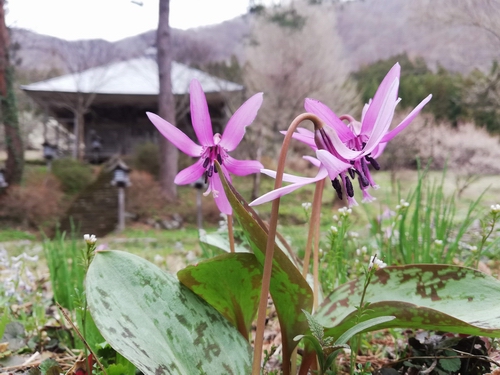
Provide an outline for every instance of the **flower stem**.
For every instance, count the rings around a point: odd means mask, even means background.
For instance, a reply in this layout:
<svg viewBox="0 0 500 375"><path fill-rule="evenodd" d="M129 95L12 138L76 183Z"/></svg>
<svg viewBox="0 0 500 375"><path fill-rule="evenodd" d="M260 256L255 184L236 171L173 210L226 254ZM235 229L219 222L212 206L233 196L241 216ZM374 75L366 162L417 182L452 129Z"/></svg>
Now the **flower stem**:
<svg viewBox="0 0 500 375"><path fill-rule="evenodd" d="M232 215L227 215L228 233L229 242L230 248L230 252L233 253L235 252L234 229L233 231L233 215L231 214Z"/></svg>
<svg viewBox="0 0 500 375"><path fill-rule="evenodd" d="M268 236L263 270L263 274L260 299L259 304L255 339L254 344L254 354L252 370L252 375L259 375L261 371L261 363L265 325L267 306L270 284L274 251L280 199L278 198L273 201L268 231ZM323 122L316 116L309 113L303 113L294 119L288 129L283 142L278 161L275 183L275 189L281 188L283 176L285 166L286 156L293 133L302 121L309 120L319 125ZM283 375L290 375L290 354L288 349L283 351Z"/></svg>

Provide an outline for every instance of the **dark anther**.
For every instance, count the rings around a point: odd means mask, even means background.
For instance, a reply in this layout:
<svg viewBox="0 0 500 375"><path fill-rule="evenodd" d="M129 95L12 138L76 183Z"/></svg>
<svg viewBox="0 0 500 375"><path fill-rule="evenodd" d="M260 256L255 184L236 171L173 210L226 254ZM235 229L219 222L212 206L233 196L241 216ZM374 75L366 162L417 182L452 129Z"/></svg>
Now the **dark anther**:
<svg viewBox="0 0 500 375"><path fill-rule="evenodd" d="M365 187L369 186L369 181L365 175L361 173L357 170L355 170L358 175L358 179L359 181L360 187Z"/></svg>
<svg viewBox="0 0 500 375"><path fill-rule="evenodd" d="M346 192L348 196L352 198L354 195L354 191L352 183L348 176L345 177L345 182Z"/></svg>
<svg viewBox="0 0 500 375"><path fill-rule="evenodd" d="M208 164L209 164L210 160L209 158L206 158L203 163L203 168L207 168Z"/></svg>
<svg viewBox="0 0 500 375"><path fill-rule="evenodd" d="M207 184L208 180L208 174L206 171L204 174L204 183Z"/></svg>
<svg viewBox="0 0 500 375"><path fill-rule="evenodd" d="M365 157L368 162L370 162L370 164L375 168L373 169L380 170L380 166L376 160L371 157L371 156L368 155Z"/></svg>
<svg viewBox="0 0 500 375"><path fill-rule="evenodd" d="M208 177L212 177L214 168L212 167L214 166L210 166L207 170L206 172L208 176Z"/></svg>
<svg viewBox="0 0 500 375"><path fill-rule="evenodd" d="M220 154L217 154L217 160L221 166L223 163L223 162L222 158Z"/></svg>
<svg viewBox="0 0 500 375"><path fill-rule="evenodd" d="M349 174L352 179L354 179L357 171L353 168L349 168L348 171Z"/></svg>
<svg viewBox="0 0 500 375"><path fill-rule="evenodd" d="M342 192L341 185L338 179L336 177L333 181L332 179L332 185L336 192L340 200L342 200Z"/></svg>
<svg viewBox="0 0 500 375"><path fill-rule="evenodd" d="M368 166L364 158L363 158L360 160L361 164L361 168L362 172L366 177L366 175L370 173L369 172Z"/></svg>
<svg viewBox="0 0 500 375"><path fill-rule="evenodd" d="M351 165L354 165L355 163L355 161L353 160L351 160L349 161Z"/></svg>

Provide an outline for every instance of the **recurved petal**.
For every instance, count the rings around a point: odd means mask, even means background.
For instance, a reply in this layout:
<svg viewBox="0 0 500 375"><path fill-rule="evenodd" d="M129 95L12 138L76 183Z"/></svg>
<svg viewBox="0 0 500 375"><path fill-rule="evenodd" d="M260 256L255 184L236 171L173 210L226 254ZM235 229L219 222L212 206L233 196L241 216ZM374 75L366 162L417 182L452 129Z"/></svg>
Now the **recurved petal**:
<svg viewBox="0 0 500 375"><path fill-rule="evenodd" d="M405 129L418 114L425 105L431 100L432 96L432 94L430 94L416 107L412 110L410 114L396 127L392 130L386 133L382 139L381 142L388 142L403 130Z"/></svg>
<svg viewBox="0 0 500 375"><path fill-rule="evenodd" d="M324 168L320 168L316 177L312 178L298 177L296 179L298 182L273 190L269 192L258 198L249 204L250 206L254 206L269 202L282 196L292 192L304 186L321 180L327 177L327 172Z"/></svg>
<svg viewBox="0 0 500 375"><path fill-rule="evenodd" d="M214 193L214 199L217 206L221 212L228 215L232 215L232 208L225 193L223 186L218 173L213 175L211 179L212 183L212 193Z"/></svg>
<svg viewBox="0 0 500 375"><path fill-rule="evenodd" d="M328 125L336 131L342 141L345 142L353 138L352 132L344 122L342 122L332 110L324 104L317 100L306 97L304 106L307 111L316 115L321 119Z"/></svg>
<svg viewBox="0 0 500 375"><path fill-rule="evenodd" d="M180 150L186 154L193 157L199 157L202 151L202 147L193 142L189 137L176 127L171 124L157 115L150 112L146 112L146 114L150 120L156 127L165 138L166 138Z"/></svg>
<svg viewBox="0 0 500 375"><path fill-rule="evenodd" d="M177 174L174 180L174 184L183 185L192 183L198 180L203 174L205 170L202 164L202 159L197 159L196 163L184 169Z"/></svg>
<svg viewBox="0 0 500 375"><path fill-rule="evenodd" d="M317 158L321 161L322 165L327 169L328 175L332 180L336 178L340 173L345 171L352 166L351 164L343 162L334 156L326 150L317 150L316 152Z"/></svg>
<svg viewBox="0 0 500 375"><path fill-rule="evenodd" d="M302 128L297 128L297 131L292 134L292 138L297 140L307 145L313 149L314 150L318 149L314 139L314 133L306 129ZM281 131L282 134L286 135L288 131Z"/></svg>
<svg viewBox="0 0 500 375"><path fill-rule="evenodd" d="M254 95L245 102L241 106L232 116L228 122L221 139L220 143L226 150L231 151L235 149L241 141L245 133L246 127L254 121L263 100L263 93L259 93Z"/></svg>
<svg viewBox="0 0 500 375"><path fill-rule="evenodd" d="M193 128L201 145L206 146L214 145L212 126L207 103L206 98L200 83L197 80L193 79L190 85L190 106Z"/></svg>
<svg viewBox="0 0 500 375"><path fill-rule="evenodd" d="M245 176L250 174L257 173L264 167L260 162L253 160L237 160L230 156L228 156L224 161L224 165L229 172L239 176Z"/></svg>
<svg viewBox="0 0 500 375"><path fill-rule="evenodd" d="M399 63L396 63L386 75L378 88L372 100L363 117L362 128L362 134L370 134L374 126L380 110L382 109L383 103L390 99L390 101L396 101L399 84L400 68ZM397 79L397 86L395 92L393 89L393 84Z"/></svg>

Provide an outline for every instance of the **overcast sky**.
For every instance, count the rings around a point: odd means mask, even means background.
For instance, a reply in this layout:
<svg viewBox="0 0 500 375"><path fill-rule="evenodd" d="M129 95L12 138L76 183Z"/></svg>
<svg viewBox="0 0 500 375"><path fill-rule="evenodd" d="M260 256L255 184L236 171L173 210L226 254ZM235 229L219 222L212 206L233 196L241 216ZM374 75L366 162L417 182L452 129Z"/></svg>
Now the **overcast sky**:
<svg viewBox="0 0 500 375"><path fill-rule="evenodd" d="M69 40L100 38L110 41L114 41L157 28L158 19L158 0L9 0L6 6L7 10L6 20L7 26L23 28L42 34L50 35ZM246 13L249 4L249 0L170 0L170 23L171 27L183 29L219 23ZM142 2L142 6L136 4Z"/></svg>

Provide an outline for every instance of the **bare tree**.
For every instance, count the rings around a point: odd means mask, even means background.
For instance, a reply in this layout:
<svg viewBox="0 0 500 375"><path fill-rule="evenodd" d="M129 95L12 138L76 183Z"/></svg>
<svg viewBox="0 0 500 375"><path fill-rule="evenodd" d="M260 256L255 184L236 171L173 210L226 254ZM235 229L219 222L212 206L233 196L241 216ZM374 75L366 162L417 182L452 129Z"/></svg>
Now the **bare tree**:
<svg viewBox="0 0 500 375"><path fill-rule="evenodd" d="M341 41L336 29L334 8L329 4L311 5L304 1L295 1L293 5L276 7L264 11L255 17L251 39L246 52L247 61L245 79L247 87L252 91L265 91L265 101L259 113L259 122L262 126L262 130L256 129L256 133L261 133L264 138L271 140L273 148L282 142L279 130L286 129L295 116L303 112L304 98L310 97L320 100L335 110L344 113L353 110L359 104L355 85L349 79L349 71L343 50Z"/></svg>
<svg viewBox="0 0 500 375"><path fill-rule="evenodd" d="M157 53L159 77L159 95L158 99L159 105L159 116L165 119L174 125L176 116L175 107L175 100L172 92L171 71L172 60L171 37L171 32L169 24L169 8L170 0L160 0L159 5L159 22L157 32ZM160 182L163 192L167 198L172 200L177 197L177 189L174 180L178 170L178 149L164 137L160 137Z"/></svg>
<svg viewBox="0 0 500 375"><path fill-rule="evenodd" d="M5 17L4 0L0 0L0 89L1 111L1 118L4 125L5 138L7 151L6 172L6 178L11 183L18 183L21 181L24 165L24 149L20 131L17 113L16 99L14 93L13 81L14 77L9 57L9 34L5 22Z"/></svg>
<svg viewBox="0 0 500 375"><path fill-rule="evenodd" d="M85 116L93 102L99 88L105 84L108 78L108 65L122 58L119 53L112 43L101 41L82 40L67 44L61 44L60 48L57 48L54 53L58 54L69 72L71 73L74 80L74 93L61 93L58 95L61 105L70 110L74 116L74 138L73 157L79 159L83 159L83 154L81 145L84 141L85 127Z"/></svg>
<svg viewBox="0 0 500 375"><path fill-rule="evenodd" d="M495 43L500 44L500 0L482 0L478 2L477 0L423 0L420 6L420 12L423 18L432 20L436 20L442 23L452 26L466 26L475 27L483 30L489 34L495 41Z"/></svg>

